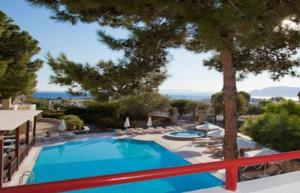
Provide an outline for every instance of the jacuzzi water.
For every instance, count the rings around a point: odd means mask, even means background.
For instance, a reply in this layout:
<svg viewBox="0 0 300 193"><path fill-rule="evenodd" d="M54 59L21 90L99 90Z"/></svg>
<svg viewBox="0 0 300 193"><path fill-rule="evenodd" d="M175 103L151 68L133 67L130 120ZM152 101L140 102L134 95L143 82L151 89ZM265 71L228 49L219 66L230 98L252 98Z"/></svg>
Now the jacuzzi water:
<svg viewBox="0 0 300 193"><path fill-rule="evenodd" d="M169 137L182 138L196 138L204 136L204 134L198 131L174 131L176 132L171 132L167 134Z"/></svg>
<svg viewBox="0 0 300 193"><path fill-rule="evenodd" d="M48 182L69 179L79 178L135 171L163 168L177 166L189 165L190 163L154 142L141 141L129 139L110 139L88 138L90 139L68 142L60 145L45 147L43 148L38 158L33 170L35 177L35 183ZM200 173L189 175L132 183L82 190L73 192L90 193L170 193L186 192L206 188L223 185L223 181L208 173Z"/></svg>

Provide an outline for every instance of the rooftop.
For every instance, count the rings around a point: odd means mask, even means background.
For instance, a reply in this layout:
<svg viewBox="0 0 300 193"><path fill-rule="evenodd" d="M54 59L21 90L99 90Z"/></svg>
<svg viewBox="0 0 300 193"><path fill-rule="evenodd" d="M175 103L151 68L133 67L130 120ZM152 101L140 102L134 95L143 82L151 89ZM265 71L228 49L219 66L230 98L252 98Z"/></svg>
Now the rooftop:
<svg viewBox="0 0 300 193"><path fill-rule="evenodd" d="M20 110L16 111L12 110L0 110L0 131L10 131L15 129L27 121L33 119L33 117L34 117L42 112L43 111L33 110Z"/></svg>

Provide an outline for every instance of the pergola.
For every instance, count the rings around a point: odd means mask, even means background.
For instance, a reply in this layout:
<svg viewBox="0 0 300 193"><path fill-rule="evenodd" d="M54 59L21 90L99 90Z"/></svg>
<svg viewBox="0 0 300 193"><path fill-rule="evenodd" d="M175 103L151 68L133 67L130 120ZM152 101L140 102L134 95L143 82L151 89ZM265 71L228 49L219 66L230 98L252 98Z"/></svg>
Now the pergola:
<svg viewBox="0 0 300 193"><path fill-rule="evenodd" d="M14 150L14 156L12 157L7 156L8 160L7 171L7 177L9 181L13 173L18 170L20 164L27 155L35 141L36 129L36 119L37 115L43 111L31 110L16 110L18 111L10 110L0 110L0 187L4 186L3 185L4 177L4 149L5 147L4 142L10 141L4 136L5 133L14 132L16 136L9 136L15 138L10 140L15 143ZM25 125L25 142L23 148L20 148L21 144L20 137L20 131ZM32 127L32 136L30 136L30 130Z"/></svg>

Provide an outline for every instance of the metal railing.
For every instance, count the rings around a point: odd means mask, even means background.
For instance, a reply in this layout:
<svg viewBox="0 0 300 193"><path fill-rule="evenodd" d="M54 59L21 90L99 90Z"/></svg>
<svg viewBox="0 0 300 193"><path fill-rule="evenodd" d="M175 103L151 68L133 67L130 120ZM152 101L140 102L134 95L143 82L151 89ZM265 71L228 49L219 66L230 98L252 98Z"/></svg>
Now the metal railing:
<svg viewBox="0 0 300 193"><path fill-rule="evenodd" d="M295 151L283 153L270 155L253 157L236 159L197 164L192 165L168 168L134 172L125 173L101 176L92 177L68 180L53 182L18 186L2 188L0 190L1 193L36 193L40 192L47 193L52 193L69 191L76 190L99 187L142 181L163 178L172 177L202 172L207 172L222 169L226 169L226 177L225 188L228 190L235 191L237 187L238 173L238 168L251 165L256 165L271 162L283 160L289 160L296 159L300 158L300 151Z"/></svg>

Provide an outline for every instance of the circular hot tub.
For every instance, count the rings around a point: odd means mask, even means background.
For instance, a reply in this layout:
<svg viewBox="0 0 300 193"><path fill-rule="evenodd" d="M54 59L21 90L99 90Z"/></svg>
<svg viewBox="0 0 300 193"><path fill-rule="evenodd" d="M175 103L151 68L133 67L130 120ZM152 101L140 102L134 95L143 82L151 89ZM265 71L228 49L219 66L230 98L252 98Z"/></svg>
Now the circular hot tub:
<svg viewBox="0 0 300 193"><path fill-rule="evenodd" d="M166 137L174 139L189 140L202 137L205 135L201 132L197 131L176 131L174 132L170 132L165 135Z"/></svg>

